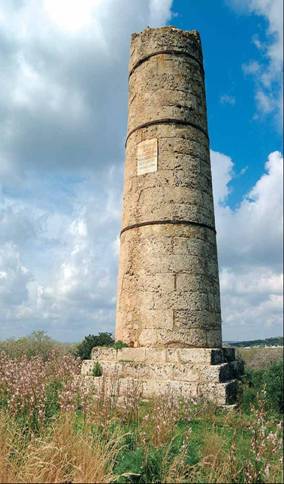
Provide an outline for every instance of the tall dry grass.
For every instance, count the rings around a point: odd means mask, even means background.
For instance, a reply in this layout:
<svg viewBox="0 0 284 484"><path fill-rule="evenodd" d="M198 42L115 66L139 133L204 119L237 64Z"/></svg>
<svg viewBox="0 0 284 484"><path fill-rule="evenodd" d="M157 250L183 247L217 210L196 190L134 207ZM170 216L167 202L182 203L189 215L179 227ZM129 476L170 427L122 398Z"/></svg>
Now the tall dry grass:
<svg viewBox="0 0 284 484"><path fill-rule="evenodd" d="M58 418L49 430L39 436L33 436L27 444L23 446L22 441L23 435L19 434L16 436L8 429L7 422L3 424L3 415L1 419L2 423L0 429L1 433L0 440L1 449L0 458L0 483L16 482L29 483L58 483L62 482L85 483L103 483L112 482L115 478L113 468L121 445L120 438L115 436L107 442L102 440L98 435L93 434L88 426L83 426L79 434L76 430L76 416L67 413Z"/></svg>
<svg viewBox="0 0 284 484"><path fill-rule="evenodd" d="M23 482L29 482L36 483L40 482L49 483L57 482L92 483L100 483L111 482L114 478L113 468L117 454L119 450L119 438L115 438L111 439L107 442L101 440L98 436L93 434L87 426L84 426L79 434L75 429L75 416L66 414L62 416L54 425L49 435L33 439L26 449L26 458L20 471L19 476Z"/></svg>
<svg viewBox="0 0 284 484"><path fill-rule="evenodd" d="M172 395L149 402L141 402L141 387L134 385L129 387L126 398L118 398L119 381L114 381L112 395L107 390L107 386L103 384L98 394L78 377L79 368L77 360L64 356L45 361L35 357L28 360L21 359L17 360L3 356L0 361L0 482L45 483L108 482L143 483L148 482L183 483L214 482L218 483L243 482L257 482L270 483L283 481L282 468L281 434L280 416L268 416L262 401L247 415L240 410L229 413L219 410L212 404L196 404L182 400Z"/></svg>

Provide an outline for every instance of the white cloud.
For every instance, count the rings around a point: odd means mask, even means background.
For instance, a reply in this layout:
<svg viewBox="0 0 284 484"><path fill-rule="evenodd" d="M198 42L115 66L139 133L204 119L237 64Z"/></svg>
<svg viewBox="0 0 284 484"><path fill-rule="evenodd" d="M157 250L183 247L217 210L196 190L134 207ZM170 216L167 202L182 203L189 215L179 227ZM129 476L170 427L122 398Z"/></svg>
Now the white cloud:
<svg viewBox="0 0 284 484"><path fill-rule="evenodd" d="M2 309L2 317L11 312L12 314L15 308L17 313L18 308L25 304L28 298L28 293L27 284L31 279L31 275L28 269L23 264L19 252L13 243L5 243L0 248L0 306Z"/></svg>
<svg viewBox="0 0 284 484"><path fill-rule="evenodd" d="M104 329L113 330L117 265L118 259L123 147L127 113L127 66L130 34L146 27L164 24L170 17L171 0L81 0L79 12L75 0L33 0L18 2L8 0L0 4L0 53L3 67L0 78L0 294L1 337L26 334L34 329L43 328L53 336L65 340L78 340L86 334ZM234 164L230 156L212 151L212 161L220 260L225 335L244 337L278 334L280 299L280 264L281 224L276 222L281 218L280 153L271 153L262 176L236 209L230 209L228 202L234 179ZM261 80L260 91L271 99L269 87L273 82L268 75ZM264 72L262 64L250 64L246 72ZM270 59L278 59L278 51L271 48Z"/></svg>
<svg viewBox="0 0 284 484"><path fill-rule="evenodd" d="M26 333L35 328L43 328L55 337L65 340L79 340L85 334L92 331L113 329L115 302L116 278L118 262L118 241L117 236L119 232L122 177L122 169L112 166L101 171L99 179L93 175L76 182L76 194L72 193L70 208L69 192L72 188L72 181L68 180L68 191L64 194L61 187L49 186L47 192L39 197L36 190L25 201L6 198L6 207L0 203L0 213L2 213L0 243L0 295L1 337ZM52 188L54 197L61 201L55 206L48 201ZM44 192L45 187L43 182L36 187L40 191ZM31 209L37 203L37 209ZM12 294L14 299L11 306ZM15 267L11 266L13 260Z"/></svg>
<svg viewBox="0 0 284 484"><path fill-rule="evenodd" d="M283 158L279 152L274 152L270 154L265 164L265 172L243 199L240 205L233 210L229 207L227 198L229 194L228 185L232 180L233 174L233 163L231 159L219 153L211 152L213 184L215 197L215 208L219 255L222 308L225 339L245 339L282 334L282 246L283 230L282 226L283 206Z"/></svg>
<svg viewBox="0 0 284 484"><path fill-rule="evenodd" d="M259 63L255 61L251 61L242 65L243 72L247 75L254 75L258 73L260 71L261 67Z"/></svg>
<svg viewBox="0 0 284 484"><path fill-rule="evenodd" d="M212 169L213 185L214 199L217 206L222 204L227 198L230 192L229 184L233 176L233 162L231 158L221 153L211 150Z"/></svg>
<svg viewBox="0 0 284 484"><path fill-rule="evenodd" d="M23 206L23 202L14 203L13 210L18 218L11 218L11 225L3 223L2 239L6 240L0 256L0 304L2 319L2 337L12 334L23 334L34 328L41 327L57 338L75 340L90 332L113 329L119 240L118 240L122 178L122 170L112 167L101 173L99 181L94 178L81 180L72 197L72 209L65 213L65 204L63 198L56 210L48 206L44 208L46 201L40 200L41 210L45 212L41 219L41 228L37 231L38 211L30 219L34 227L33 232L27 224L29 205ZM232 159L224 154L212 151L211 155L218 241L224 334L225 339L244 339L281 334L282 302L281 248L282 234L281 220L282 210L282 159L279 152L269 154L263 174L235 209L229 208L228 201L234 177L234 164ZM5 214L8 221L10 211Z"/></svg>
<svg viewBox="0 0 284 484"><path fill-rule="evenodd" d="M123 143L127 118L127 69L130 35L147 27L163 25L171 16L171 0L82 0L32 0L17 2L8 0L0 3L0 50L1 60L0 93L0 202L1 292L2 296L0 307L2 337L30 332L29 327L42 327L62 339L79 339L88 331L96 331L98 325L113 328L115 292L122 178ZM15 257L15 267L8 270L4 263L13 249ZM6 303L15 294L13 307Z"/></svg>
<svg viewBox="0 0 284 484"><path fill-rule="evenodd" d="M163 24L170 20L171 16L171 8L172 0L150 0L150 15L149 26L153 26L153 27L162 25Z"/></svg>
<svg viewBox="0 0 284 484"><path fill-rule="evenodd" d="M272 112L276 114L279 125L282 125L283 119L283 83L282 79L283 59L283 0L227 0L231 5L245 13L252 13L265 18L268 24L265 41L260 41L257 36L252 39L255 45L259 50L262 59L259 63L254 59L247 62L243 67L245 74L255 76L256 92L255 96L259 114L265 115Z"/></svg>
<svg viewBox="0 0 284 484"><path fill-rule="evenodd" d="M59 2L56 0L43 0L43 8L47 15L58 27L60 29L67 32L76 32L89 27L92 20L92 16L96 14L96 9L100 7L102 3L102 0L82 0L79 2L76 0L62 0Z"/></svg>
<svg viewBox="0 0 284 484"><path fill-rule="evenodd" d="M248 266L244 272L240 271L227 269L223 269L220 274L220 280L222 300L222 315L224 323L223 327L224 338L228 340L252 339L256 339L260 337L277 336L282 334L283 312L283 298L282 294L283 282L283 275L262 267L250 269Z"/></svg>
<svg viewBox="0 0 284 484"><path fill-rule="evenodd" d="M233 106L235 105L236 101L235 97L230 95L225 94L221 96L220 99L221 104L227 104Z"/></svg>
<svg viewBox="0 0 284 484"><path fill-rule="evenodd" d="M283 174L283 158L279 152L274 152L270 154L265 166L265 172L257 182L253 188L244 198L239 207L232 209L226 204L221 205L217 204L215 208L217 224L217 229L222 236L220 242L221 261L224 265L231 264L248 264L266 265L280 268L279 254L281 253L282 235L282 224L279 222L282 220L283 190L282 186ZM218 173L215 167L215 159L213 154L213 181ZM224 161L224 171L227 172L228 160Z"/></svg>
<svg viewBox="0 0 284 484"><path fill-rule="evenodd" d="M83 167L90 166L94 170L123 158L123 139L125 134L127 117L127 68L130 36L132 32L142 30L148 25L162 26L170 17L172 0L138 0L134 2L110 0L32 0L21 2L7 1L0 3L0 53L1 57L0 98L0 134L1 140L0 155L2 175L7 177L10 172L35 168L37 173L52 170L63 171L67 169L80 171Z"/></svg>

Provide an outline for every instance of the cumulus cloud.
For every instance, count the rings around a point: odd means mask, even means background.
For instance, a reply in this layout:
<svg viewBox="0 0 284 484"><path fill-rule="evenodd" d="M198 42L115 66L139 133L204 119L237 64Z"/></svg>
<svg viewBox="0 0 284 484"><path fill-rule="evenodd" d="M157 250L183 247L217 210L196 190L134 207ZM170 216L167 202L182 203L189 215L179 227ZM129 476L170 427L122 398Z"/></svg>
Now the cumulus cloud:
<svg viewBox="0 0 284 484"><path fill-rule="evenodd" d="M104 329L112 331L114 327L120 209L122 178L122 169L113 166L101 173L100 181L94 177L76 182L76 195L72 194L72 210L65 211L70 199L67 192L56 210L41 203L41 229L33 232L30 228L22 231L26 236L26 242L19 238L17 227L27 227L27 220L36 228L39 211L28 219L29 203L17 213L18 223L12 218L10 224L3 225L6 235L0 255L0 302L2 322L2 336L27 333L29 328L42 327L56 338L75 340L90 332ZM281 334L282 304L281 244L282 236L281 218L282 206L282 158L279 152L271 153L266 161L263 174L243 199L239 206L233 209L228 206L228 199L233 188L234 172L234 161L228 156L212 150L211 154L219 255L224 338L232 340Z"/></svg>
<svg viewBox="0 0 284 484"><path fill-rule="evenodd" d="M119 232L122 177L122 167L112 166L101 171L100 178L94 176L75 181L75 189L69 179L67 192L62 194L62 186L57 187L53 194L60 203L56 205L50 204L49 200L52 187L49 187L45 196L38 197L36 190L31 197L24 201L8 200L6 209L2 206L0 268L0 290L1 336L18 335L29 332L30 328L43 328L55 337L64 340L78 340L87 332L99 330L113 330L114 320L116 277L118 261L118 250L117 237ZM14 304L10 305L12 293L14 297ZM36 204L40 205L33 211L32 206Z"/></svg>
<svg viewBox="0 0 284 484"><path fill-rule="evenodd" d="M283 158L279 152L272 152L265 164L265 172L252 189L244 198L238 208L232 209L226 204L217 203L215 208L217 220L217 228L222 236L220 241L221 263L225 265L234 263L235 265L244 264L263 264L279 268L281 263L280 259L282 239L282 217L283 195L282 183L283 177ZM221 168L216 169L214 165L223 162L225 173L228 169L228 160L216 156L213 151L213 178L217 175Z"/></svg>
<svg viewBox="0 0 284 484"><path fill-rule="evenodd" d="M256 89L255 93L255 97L258 110L258 115L265 115L273 112L277 117L278 122L282 127L283 117L283 83L282 79L283 59L283 4L282 0L227 0L228 2L243 13L253 13L266 19L268 25L266 31L266 37L264 41L255 36L252 40L259 51L261 60L249 59L243 66L243 70L245 74L254 76Z"/></svg>
<svg viewBox="0 0 284 484"><path fill-rule="evenodd" d="M0 252L0 297L6 306L20 306L27 298L28 293L27 290L27 282L30 280L31 276L27 268L22 264L19 253L13 245L12 243L7 243L2 246Z"/></svg>
<svg viewBox="0 0 284 484"><path fill-rule="evenodd" d="M212 171L213 183L214 200L217 207L227 200L230 191L229 185L233 177L233 168L234 164L232 159L228 156L218 152L211 150Z"/></svg>
<svg viewBox="0 0 284 484"><path fill-rule="evenodd" d="M0 306L2 337L27 333L30 327L40 327L63 339L78 339L88 331L104 327L113 330L117 262L122 172L127 115L127 69L130 34L146 27L164 25L171 16L171 0L138 0L134 2L110 0L27 0L19 2L9 0L0 4L0 54L2 60L0 82L0 207L1 281ZM14 305L8 306L8 295L14 293ZM16 266L7 269L6 264L13 259L13 253Z"/></svg>
<svg viewBox="0 0 284 484"><path fill-rule="evenodd" d="M7 173L9 163L13 165L13 170L33 168L37 170L74 170L91 165L93 171L103 165L110 164L123 157L123 139L126 131L127 103L127 68L130 33L144 29L147 25L156 26L163 24L170 18L171 0L138 0L134 2L107 0L59 0L34 0L15 2L8 0L0 4L0 42L1 66L0 89L5 95L0 96L0 129L1 143L0 158Z"/></svg>
<svg viewBox="0 0 284 484"><path fill-rule="evenodd" d="M0 304L1 338L26 334L40 327L61 340L78 340L88 333L114 329L116 280L118 262L120 213L124 150L123 140L126 129L127 107L127 67L130 33L142 30L148 25L157 26L163 24L170 18L172 1L168 0L81 0L33 0L17 2L7 0L0 5L0 52L2 63L0 82ZM270 153L263 174L238 207L232 210L228 203L234 180L234 162L228 155L212 151L212 164L221 273L222 302L225 338L279 334L280 286L280 220L281 188L281 157L278 152ZM259 68L251 65L250 70Z"/></svg>
<svg viewBox="0 0 284 484"><path fill-rule="evenodd" d="M274 152L269 155L264 167L265 171L250 191L245 196L239 206L233 209L228 204L229 193L228 186L233 179L233 162L230 157L211 151L213 184L215 199L215 208L220 268L220 276L224 330L225 339L255 338L256 334L265 337L272 334L277 335L282 333L282 247L283 229L282 224L283 190L283 156L278 152Z"/></svg>

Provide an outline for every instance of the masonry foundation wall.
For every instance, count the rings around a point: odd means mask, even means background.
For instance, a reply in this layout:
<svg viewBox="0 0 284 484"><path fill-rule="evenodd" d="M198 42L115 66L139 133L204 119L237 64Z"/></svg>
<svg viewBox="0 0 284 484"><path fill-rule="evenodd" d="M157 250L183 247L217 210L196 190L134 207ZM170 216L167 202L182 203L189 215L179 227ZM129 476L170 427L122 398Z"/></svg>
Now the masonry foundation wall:
<svg viewBox="0 0 284 484"><path fill-rule="evenodd" d="M82 374L87 378L91 378L92 382L96 387L99 396L103 390L107 396L123 397L133 390L140 395L142 399L150 399L162 396L190 401L206 400L221 406L234 404L236 400L238 384L237 379L242 372L242 363L235 361L235 350L231 348L222 349L196 348L141 348L125 348L118 350L107 348L94 348L92 352L92 359L83 361ZM96 362L100 365L102 376L95 378L91 375Z"/></svg>

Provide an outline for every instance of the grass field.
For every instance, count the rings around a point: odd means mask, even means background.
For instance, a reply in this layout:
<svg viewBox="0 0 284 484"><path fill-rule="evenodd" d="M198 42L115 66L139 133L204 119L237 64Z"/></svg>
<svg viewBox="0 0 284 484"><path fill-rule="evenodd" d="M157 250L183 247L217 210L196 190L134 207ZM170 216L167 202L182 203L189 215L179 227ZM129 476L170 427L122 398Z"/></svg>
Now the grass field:
<svg viewBox="0 0 284 484"><path fill-rule="evenodd" d="M159 482L266 483L283 482L282 467L282 419L283 399L280 388L283 377L278 351L278 361L270 366L271 354L267 351L258 355L261 348L246 350L245 357L252 368L247 371L239 398L239 408L232 411L221 410L211 404L180 401L174 394L150 403L141 403L138 388L130 389L128 397L119 404L114 396L111 400L103 393L95 396L92 388L79 377L81 364L66 348L44 347L37 351L29 346L29 351L15 354L10 351L2 352L0 360L0 482L46 482L95 482L144 483ZM258 369L254 370L255 358L259 358Z"/></svg>
<svg viewBox="0 0 284 484"><path fill-rule="evenodd" d="M263 369L271 364L276 362L283 358L283 347L263 347L239 348L236 350L238 355L243 359L247 367L253 369Z"/></svg>

